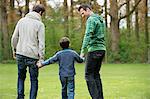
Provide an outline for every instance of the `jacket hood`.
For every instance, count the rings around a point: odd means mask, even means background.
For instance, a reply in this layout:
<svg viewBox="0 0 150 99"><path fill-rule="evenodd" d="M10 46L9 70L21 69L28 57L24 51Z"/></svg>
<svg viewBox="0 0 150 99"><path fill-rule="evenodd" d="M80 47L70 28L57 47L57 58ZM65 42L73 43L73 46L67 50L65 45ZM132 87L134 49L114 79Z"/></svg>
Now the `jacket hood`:
<svg viewBox="0 0 150 99"><path fill-rule="evenodd" d="M29 12L25 17L31 18L37 20L41 21L41 15L39 13L32 11L34 12Z"/></svg>
<svg viewBox="0 0 150 99"><path fill-rule="evenodd" d="M103 18L99 15L97 14L93 14L90 16L98 18L101 22L103 22Z"/></svg>

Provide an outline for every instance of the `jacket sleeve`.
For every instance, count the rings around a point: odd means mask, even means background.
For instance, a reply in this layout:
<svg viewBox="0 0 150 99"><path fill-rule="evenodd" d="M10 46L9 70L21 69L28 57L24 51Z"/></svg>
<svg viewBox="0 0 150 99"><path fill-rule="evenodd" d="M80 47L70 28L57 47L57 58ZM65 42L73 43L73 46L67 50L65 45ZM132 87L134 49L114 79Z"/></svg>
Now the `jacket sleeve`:
<svg viewBox="0 0 150 99"><path fill-rule="evenodd" d="M80 57L78 53L74 52L75 58L75 59L78 63L82 63L84 60L84 59Z"/></svg>
<svg viewBox="0 0 150 99"><path fill-rule="evenodd" d="M52 64L58 61L58 58L56 53L53 57L51 57L45 61L42 62L43 67L44 66L47 65Z"/></svg>
<svg viewBox="0 0 150 99"><path fill-rule="evenodd" d="M17 23L17 24L14 31L11 39L11 43L12 51L15 52L16 52L16 47L18 42L19 36L19 26L18 28L19 24L18 26L19 23Z"/></svg>
<svg viewBox="0 0 150 99"><path fill-rule="evenodd" d="M44 60L45 50L45 27L43 23L42 24L39 29L38 34L39 50L39 54L40 60Z"/></svg>
<svg viewBox="0 0 150 99"><path fill-rule="evenodd" d="M90 41L92 34L93 32L94 34L95 24L95 23L92 18L91 18L87 20L85 33L82 45L81 49L81 53L85 53L87 49L87 47Z"/></svg>

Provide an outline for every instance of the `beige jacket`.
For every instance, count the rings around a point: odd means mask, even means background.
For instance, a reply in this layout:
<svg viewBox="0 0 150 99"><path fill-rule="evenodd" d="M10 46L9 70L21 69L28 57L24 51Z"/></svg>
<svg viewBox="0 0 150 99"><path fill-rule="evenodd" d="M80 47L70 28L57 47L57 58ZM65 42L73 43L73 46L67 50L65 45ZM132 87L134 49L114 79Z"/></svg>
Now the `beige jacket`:
<svg viewBox="0 0 150 99"><path fill-rule="evenodd" d="M31 13L28 13L25 17L20 19L17 24L15 28L14 32L11 39L11 43L13 51L17 54L25 56L36 59L44 59L45 47L45 27L41 20L41 17L39 13L33 12L29 12Z"/></svg>

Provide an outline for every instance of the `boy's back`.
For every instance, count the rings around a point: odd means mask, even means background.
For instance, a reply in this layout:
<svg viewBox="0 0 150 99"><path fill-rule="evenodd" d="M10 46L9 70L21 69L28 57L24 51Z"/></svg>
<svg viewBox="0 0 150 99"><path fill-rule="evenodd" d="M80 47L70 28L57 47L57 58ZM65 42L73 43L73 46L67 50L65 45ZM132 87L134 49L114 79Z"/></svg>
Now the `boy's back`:
<svg viewBox="0 0 150 99"><path fill-rule="evenodd" d="M44 62L42 62L42 65L46 65L51 64L55 62L58 62L59 64L59 75L65 77L72 76L76 75L75 74L74 62L76 61L80 63L83 62L83 59L81 58L80 57L74 50L68 49L64 49L60 51L55 54L55 55Z"/></svg>

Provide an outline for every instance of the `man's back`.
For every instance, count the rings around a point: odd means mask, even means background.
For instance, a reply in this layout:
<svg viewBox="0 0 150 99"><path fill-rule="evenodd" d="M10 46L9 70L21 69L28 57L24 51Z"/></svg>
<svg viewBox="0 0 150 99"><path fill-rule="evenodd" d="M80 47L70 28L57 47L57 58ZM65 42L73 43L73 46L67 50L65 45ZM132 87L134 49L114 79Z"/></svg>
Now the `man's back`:
<svg viewBox="0 0 150 99"><path fill-rule="evenodd" d="M45 31L44 25L41 21L41 17L38 13L34 12L31 12L27 14L24 18L20 19L18 23L17 24L16 28L14 32L14 34L12 38L14 40L13 44L14 44L15 47L16 45L16 54L18 54L33 58L38 59L39 59L39 52L42 54L40 55L44 54L44 44L45 46L44 42L45 41L44 37L45 39L44 31L45 33L44 29ZM18 40L17 43L14 41Z"/></svg>

